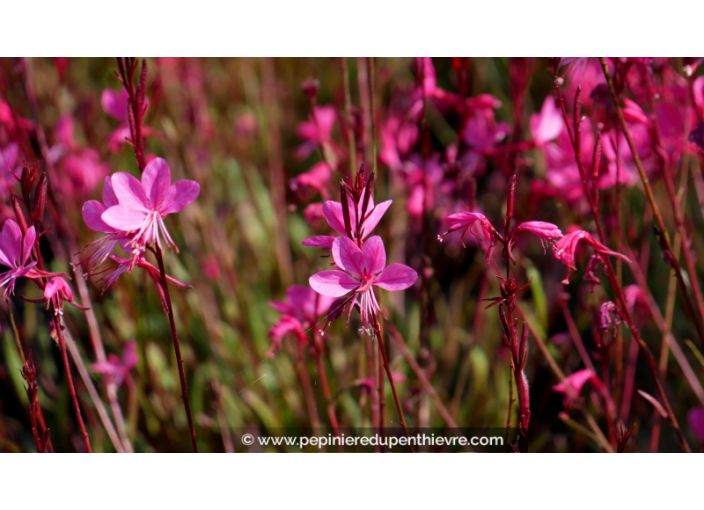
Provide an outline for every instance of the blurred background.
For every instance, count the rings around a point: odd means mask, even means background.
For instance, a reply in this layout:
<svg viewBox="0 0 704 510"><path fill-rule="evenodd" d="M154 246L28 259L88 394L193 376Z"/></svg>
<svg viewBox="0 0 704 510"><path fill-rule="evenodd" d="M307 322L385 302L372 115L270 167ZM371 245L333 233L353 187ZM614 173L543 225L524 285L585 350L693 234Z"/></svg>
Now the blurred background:
<svg viewBox="0 0 704 510"><path fill-rule="evenodd" d="M380 294L388 319L386 344L407 421L416 428L449 426L390 333L394 326L450 416L460 427L506 427L509 406L510 352L502 340L497 311L479 300L501 295L495 268L485 266L485 252L476 236L459 232L437 240L447 230L446 215L479 210L502 232L508 179L517 173L515 221L548 221L567 232L572 224L597 236L561 115L555 108L553 72L547 59L367 59L147 59L146 153L166 159L173 179L193 179L202 187L197 201L164 220L180 252L165 254L166 273L194 288L170 287L200 451L234 451L238 431L290 429L330 431L329 401L342 428L370 427L374 372L368 334L360 330L359 314L333 322L320 337L310 322L298 317L308 345L294 329L280 329L282 313L269 303L286 299L287 289L330 265L322 250L300 245L306 237L331 234L319 204L339 198L339 181L363 164L376 171L375 201L394 200L376 231L386 245L387 261L410 265L420 279L408 291ZM25 159L49 171L50 201L43 223L42 253L50 271L71 273L73 295L89 312L67 306L64 320L78 351L71 360L78 396L94 450L149 452L191 451L168 320L155 287L145 271L134 270L105 292L99 275L86 279L71 267L81 259L80 251L102 235L87 228L80 212L86 200L101 199L104 177L119 171L139 175L133 149L124 142L126 121L115 59L0 59L0 169L3 181L0 221L15 217L9 201ZM524 238L516 245L513 272L519 286L531 283L519 297L520 314L531 326L525 370L530 388L531 417L529 435L530 451L603 451L619 442L608 430L604 399L595 384L587 383L573 402L553 387L561 382L551 362L566 376L587 367L574 342L579 337L616 405L619 421L628 430L635 424L634 451L681 451L675 432L640 391L657 394L627 328L616 324L605 333L598 329L599 308L614 295L604 276L597 286L583 278L591 251L581 248L568 286L562 284L568 269L535 239ZM653 217L626 143L615 134L594 166L592 154L596 129L614 132L613 112L598 59L579 59L561 65L561 87L571 122L577 84L583 101L585 167L597 169L601 216L611 248L629 256L638 269L617 263L624 288L633 284L631 305L643 338L655 354L669 400L692 449L701 449L700 401L704 360L694 324L680 302L673 276L653 231ZM39 288L26 279L0 305L0 451L35 451L19 345L36 363L40 405L55 451L83 451L59 350L52 338L45 306L20 300L42 298ZM702 237L702 175L696 146L686 138L696 126L696 98L688 93L691 80L681 71L690 61L667 59L631 62L621 61L623 91L659 124L695 260L704 260ZM639 149L673 240L676 225L646 128ZM390 427L399 424L388 382L385 420ZM651 76L660 102L652 111L647 88ZM676 356L665 340L669 330L678 344ZM500 248L493 259L503 269ZM326 326L324 312L313 323Z"/></svg>

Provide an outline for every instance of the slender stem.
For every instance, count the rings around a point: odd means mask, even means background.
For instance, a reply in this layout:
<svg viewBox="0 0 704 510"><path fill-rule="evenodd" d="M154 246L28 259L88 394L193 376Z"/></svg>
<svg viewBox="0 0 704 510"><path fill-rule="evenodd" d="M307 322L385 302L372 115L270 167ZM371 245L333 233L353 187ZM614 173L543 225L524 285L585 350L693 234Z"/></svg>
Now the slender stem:
<svg viewBox="0 0 704 510"><path fill-rule="evenodd" d="M324 396L326 400L328 414L334 434L338 437L341 437L341 435L335 410L333 401L331 395L325 369L320 351L316 348L314 355L317 364ZM342 443L340 443L339 448L340 452L344 454L344 447Z"/></svg>
<svg viewBox="0 0 704 510"><path fill-rule="evenodd" d="M369 57L369 64L370 108L372 153L372 164L373 172L377 175L377 144L376 140L375 101L375 66L374 57Z"/></svg>
<svg viewBox="0 0 704 510"><path fill-rule="evenodd" d="M400 402L397 393L391 370L388 361L387 355L381 335L378 317L374 316L373 326L378 342L381 355L383 359L384 368L391 386L394 399L400 419L402 427L408 439L410 439L410 435L406 423ZM413 453L414 451L409 442L409 448Z"/></svg>
<svg viewBox="0 0 704 510"><path fill-rule="evenodd" d="M350 176L355 177L357 169L356 158L356 145L355 136L352 119L352 114L349 71L347 63L347 57L341 57L341 63L343 78L344 101L345 101L346 124L348 136L349 151L350 171Z"/></svg>
<svg viewBox="0 0 704 510"><path fill-rule="evenodd" d="M157 246L154 251L160 272L161 283L168 309L167 313L170 325L172 338L178 365L183 402L187 417L192 446L194 453L198 452L196 437L190 406L185 376L179 341L174 318L172 303L164 266L161 247Z"/></svg>
<svg viewBox="0 0 704 510"><path fill-rule="evenodd" d="M76 416L88 453L92 453L90 442L83 420L71 373L71 369L68 358L68 353L62 329L62 325L59 318L60 314L56 313L53 318L55 330L57 335L62 356L68 384L71 395ZM59 311L54 309L55 312Z"/></svg>
<svg viewBox="0 0 704 510"><path fill-rule="evenodd" d="M507 415L506 428L506 444L509 444L509 433L511 426L511 422L513 402L514 401L513 396L513 371L509 369L509 395Z"/></svg>

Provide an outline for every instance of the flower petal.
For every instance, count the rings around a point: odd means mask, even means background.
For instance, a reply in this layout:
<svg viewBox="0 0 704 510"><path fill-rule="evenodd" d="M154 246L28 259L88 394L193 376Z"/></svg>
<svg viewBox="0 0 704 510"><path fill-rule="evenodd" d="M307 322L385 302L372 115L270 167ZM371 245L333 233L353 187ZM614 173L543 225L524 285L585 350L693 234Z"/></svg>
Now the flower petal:
<svg viewBox="0 0 704 510"><path fill-rule="evenodd" d="M312 288L320 294L331 297L340 297L358 288L360 283L345 272L337 270L319 272L309 278L309 283Z"/></svg>
<svg viewBox="0 0 704 510"><path fill-rule="evenodd" d="M344 270L355 274L361 277L364 273L364 263L365 259L364 255L355 242L346 237L337 237L333 243L332 252L333 258L338 267Z"/></svg>
<svg viewBox="0 0 704 510"><path fill-rule="evenodd" d="M200 190L200 186L196 181L188 180L180 180L170 186L168 193L160 209L162 215L172 213L176 213L194 201L199 196Z"/></svg>
<svg viewBox="0 0 704 510"><path fill-rule="evenodd" d="M378 236L373 236L365 242L363 249L363 253L365 257L365 266L367 271L372 274L376 274L382 271L386 265L386 257L385 248L382 239Z"/></svg>
<svg viewBox="0 0 704 510"><path fill-rule="evenodd" d="M104 181L103 198L103 202L106 207L111 207L111 206L119 204L119 201L115 193L113 188L111 176L106 176Z"/></svg>
<svg viewBox="0 0 704 510"><path fill-rule="evenodd" d="M8 219L5 223L2 230L0 241L0 245L10 264L7 264L11 267L15 267L15 263L18 262L21 254L22 234L19 226L13 219Z"/></svg>
<svg viewBox="0 0 704 510"><path fill-rule="evenodd" d="M170 169L166 161L162 158L157 157L147 164L141 179L143 188L154 209L158 209L159 204L166 199L171 183L171 174Z"/></svg>
<svg viewBox="0 0 704 510"><path fill-rule="evenodd" d="M410 287L414 284L418 277L416 271L409 267L403 264L393 263L386 267L374 282L374 284L384 289L393 291L406 289Z"/></svg>
<svg viewBox="0 0 704 510"><path fill-rule="evenodd" d="M381 219L390 206L393 200L389 200L376 205L376 206L361 227L363 228L362 239L365 239L378 224Z"/></svg>
<svg viewBox="0 0 704 510"><path fill-rule="evenodd" d="M115 229L106 224L100 217L107 208L105 205L96 200L89 200L83 206L82 213L85 224L91 229L98 232L109 233L115 232Z"/></svg>
<svg viewBox="0 0 704 510"><path fill-rule="evenodd" d="M323 213L331 228L341 234L346 235L344 223L344 218L341 205L339 202L331 201L326 201L323 205Z"/></svg>
<svg viewBox="0 0 704 510"><path fill-rule="evenodd" d="M23 252L22 265L24 265L29 258L36 239L36 234L35 227L33 226L27 230L24 240L23 245Z"/></svg>
<svg viewBox="0 0 704 510"><path fill-rule="evenodd" d="M327 249L331 249L334 241L335 237L331 236L313 236L302 241L302 245L310 247L315 247Z"/></svg>
<svg viewBox="0 0 704 510"><path fill-rule="evenodd" d="M132 175L124 172L118 172L112 175L112 186L115 194L120 204L136 210L145 211L149 211L149 203L142 184L139 180Z"/></svg>
<svg viewBox="0 0 704 510"><path fill-rule="evenodd" d="M145 211L136 210L122 204L118 204L105 210L100 218L109 226L121 231L129 232L141 228L147 216Z"/></svg>

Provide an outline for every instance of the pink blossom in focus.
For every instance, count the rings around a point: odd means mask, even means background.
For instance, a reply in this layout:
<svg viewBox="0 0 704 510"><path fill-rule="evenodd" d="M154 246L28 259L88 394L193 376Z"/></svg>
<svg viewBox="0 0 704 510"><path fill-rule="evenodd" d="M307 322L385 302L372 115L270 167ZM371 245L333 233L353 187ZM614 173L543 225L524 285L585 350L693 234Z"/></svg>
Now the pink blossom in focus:
<svg viewBox="0 0 704 510"><path fill-rule="evenodd" d="M130 341L125 344L123 351L122 359L114 354L109 354L106 361L93 363L92 367L95 372L104 376L106 384L114 384L119 387L129 375L130 371L137 366L139 359L137 352L137 345L135 341Z"/></svg>
<svg viewBox="0 0 704 510"><path fill-rule="evenodd" d="M68 284L63 277L57 276L51 279L46 285L44 289L44 297L49 302L53 302L55 308L60 310L62 307L62 302L67 302L80 309L86 310L88 309L75 302L72 292Z"/></svg>
<svg viewBox="0 0 704 510"><path fill-rule="evenodd" d="M512 250L514 245L520 236L525 232L531 233L539 238L544 248L548 245L554 246L557 240L563 236L561 230L555 225L551 223L539 221L528 221L520 224L513 230L507 244L510 258L513 260Z"/></svg>
<svg viewBox="0 0 704 510"><path fill-rule="evenodd" d="M12 219L6 220L0 233L0 264L10 267L11 270L0 274L0 287L8 286L3 295L14 294L15 281L22 276L26 276L30 278L35 278L39 277L33 269L37 262L35 261L29 262L36 237L35 226L30 227L27 231L24 237L18 224Z"/></svg>
<svg viewBox="0 0 704 510"><path fill-rule="evenodd" d="M146 165L141 182L129 173L119 172L112 175L112 187L119 204L108 207L100 216L101 220L114 229L130 233L133 247L143 248L147 243L155 243L161 249L160 237L164 236L167 246L177 249L162 219L168 214L178 212L197 198L201 189L197 181L181 180L171 185L171 173L168 165L164 159L156 158Z"/></svg>
<svg viewBox="0 0 704 510"><path fill-rule="evenodd" d="M567 266L569 270L576 270L575 256L577 247L580 241L584 241L590 245L596 253L608 256L608 255L615 256L629 263L631 262L626 256L610 250L602 244L594 239L588 232L581 230L576 230L568 234L558 241L554 252L557 259ZM568 284L569 272L563 283Z"/></svg>
<svg viewBox="0 0 704 510"><path fill-rule="evenodd" d="M336 298L354 293L354 297L350 309L360 300L359 304L362 323L366 327L380 309L372 287L377 286L390 291L402 290L411 287L417 279L417 273L411 268L402 264L394 263L386 267L386 255L383 242L379 236L374 236L368 239L361 250L353 241L346 237L336 237L332 247L333 260L340 269L320 272L310 277L309 282L311 287L320 294Z"/></svg>

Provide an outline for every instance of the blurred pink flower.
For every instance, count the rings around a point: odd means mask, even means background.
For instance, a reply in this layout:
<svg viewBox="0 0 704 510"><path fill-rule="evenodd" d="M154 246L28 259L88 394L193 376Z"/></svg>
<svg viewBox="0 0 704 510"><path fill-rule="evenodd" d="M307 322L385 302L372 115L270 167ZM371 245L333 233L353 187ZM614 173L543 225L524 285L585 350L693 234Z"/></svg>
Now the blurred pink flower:
<svg viewBox="0 0 704 510"><path fill-rule="evenodd" d="M141 182L131 174L119 172L112 175L112 187L119 204L108 207L100 216L101 220L114 229L131 233L131 244L142 249L148 243L155 243L161 249L160 236L164 237L167 246L177 249L162 219L168 214L178 212L197 198L200 192L200 186L196 181L182 180L171 185L171 173L168 165L164 159L156 158L146 165Z"/></svg>
<svg viewBox="0 0 704 510"><path fill-rule="evenodd" d="M309 280L310 286L318 293L335 298L355 293L350 309L354 307L361 293L360 312L363 325L367 327L372 317L376 317L380 309L373 290L373 285L392 291L407 289L413 285L417 279L417 273L411 268L402 264L394 263L386 267L386 255L383 242L379 236L374 236L366 241L362 250L353 241L346 237L339 237L335 239L332 248L333 261L341 270L324 271L311 276Z"/></svg>
<svg viewBox="0 0 704 510"><path fill-rule="evenodd" d="M462 139L473 151L480 152L484 152L505 139L511 130L510 125L505 122L496 122L493 110L489 109L480 109L475 112L473 116L467 118L462 130Z"/></svg>
<svg viewBox="0 0 704 510"><path fill-rule="evenodd" d="M129 341L124 346L122 358L114 354L109 354L106 361L93 363L92 367L94 371L104 376L106 384L114 384L119 387L129 375L130 371L137 366L139 358L137 352L137 345L135 341Z"/></svg>
<svg viewBox="0 0 704 510"><path fill-rule="evenodd" d="M337 112L335 107L331 105L314 106L308 120L300 123L297 128L297 133L305 142L297 148L295 155L300 159L305 159L319 147L324 150L331 150L335 153L339 153L339 150L331 138L332 131L337 117Z"/></svg>
<svg viewBox="0 0 704 510"><path fill-rule="evenodd" d="M117 91L110 89L103 90L101 97L101 104L105 113L121 123L109 136L108 141L108 147L111 152L116 152L122 144L126 143L126 139L131 137L131 133L128 120L128 108L129 94L124 87ZM149 136L152 132L151 128L143 125L142 136ZM145 107L149 106L149 100L145 97Z"/></svg>
<svg viewBox="0 0 704 510"><path fill-rule="evenodd" d="M323 161L322 161L315 164L311 169L306 172L302 173L288 181L290 189L295 192L296 192L305 187L309 187L319 192L324 199L330 197L326 187L332 176L332 172L329 166Z"/></svg>
<svg viewBox="0 0 704 510"><path fill-rule="evenodd" d="M555 98L550 95L544 101L541 112L532 115L529 123L531 135L538 146L541 146L546 143L553 140L559 136L564 127L564 123L561 112L557 108L555 102Z"/></svg>
<svg viewBox="0 0 704 510"><path fill-rule="evenodd" d="M82 152L69 154L60 160L57 166L62 175L63 179L59 180L58 187L64 196L68 198L82 199L89 195L104 178L108 174L109 170L107 163L101 161L98 152L90 148L86 148Z"/></svg>
<svg viewBox="0 0 704 510"><path fill-rule="evenodd" d="M0 149L0 198L6 197L12 186L17 182L14 176L15 166L17 162L19 151L18 145L14 143L11 143L3 149Z"/></svg>
<svg viewBox="0 0 704 510"><path fill-rule="evenodd" d="M311 203L304 209L303 213L305 221L310 224L316 224L320 222L320 220L324 218L323 209L323 203Z"/></svg>
<svg viewBox="0 0 704 510"><path fill-rule="evenodd" d="M75 301L72 292L68 284L63 277L57 276L51 279L46 285L44 291L44 297L49 302L53 302L56 309L60 310L63 308L62 303L67 302L80 309L85 310L89 310L76 302ZM47 305L48 308L49 303Z"/></svg>
<svg viewBox="0 0 704 510"><path fill-rule="evenodd" d="M577 405L577 399L585 383L596 378L595 374L589 369L582 369L569 376L563 381L554 386L553 385L553 390L564 395L564 405L567 407L572 407Z"/></svg>
<svg viewBox="0 0 704 510"><path fill-rule="evenodd" d="M257 126L257 120L254 114L247 112L242 114L237 118L236 125L237 132L243 135L248 136L254 134L256 130Z"/></svg>

